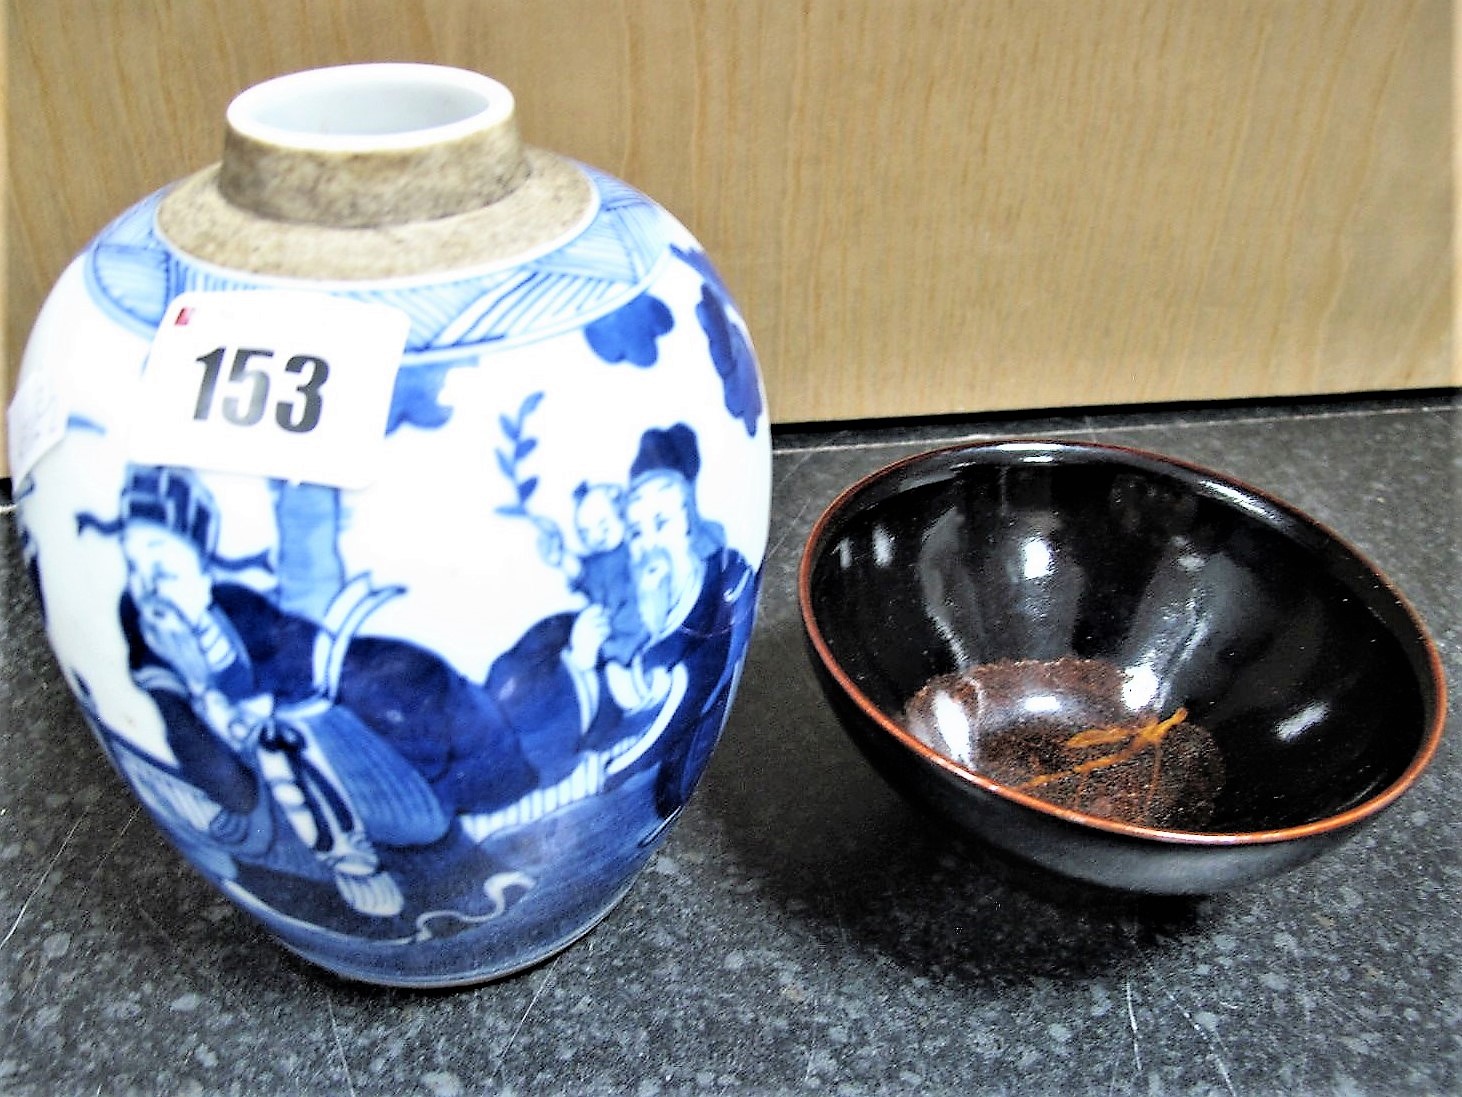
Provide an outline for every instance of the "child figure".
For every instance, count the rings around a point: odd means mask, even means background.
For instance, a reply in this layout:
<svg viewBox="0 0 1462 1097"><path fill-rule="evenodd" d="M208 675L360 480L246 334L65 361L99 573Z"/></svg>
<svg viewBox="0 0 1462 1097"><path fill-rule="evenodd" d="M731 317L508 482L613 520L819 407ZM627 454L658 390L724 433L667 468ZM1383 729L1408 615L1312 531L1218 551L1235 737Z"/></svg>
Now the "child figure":
<svg viewBox="0 0 1462 1097"><path fill-rule="evenodd" d="M604 607L609 621L609 635L601 649L602 660L628 666L648 639L648 632L640 615L634 590L622 511L623 489L611 483L580 483L574 490L576 530L585 555L577 557L564 553L556 563L567 575L572 589L584 595L590 603Z"/></svg>

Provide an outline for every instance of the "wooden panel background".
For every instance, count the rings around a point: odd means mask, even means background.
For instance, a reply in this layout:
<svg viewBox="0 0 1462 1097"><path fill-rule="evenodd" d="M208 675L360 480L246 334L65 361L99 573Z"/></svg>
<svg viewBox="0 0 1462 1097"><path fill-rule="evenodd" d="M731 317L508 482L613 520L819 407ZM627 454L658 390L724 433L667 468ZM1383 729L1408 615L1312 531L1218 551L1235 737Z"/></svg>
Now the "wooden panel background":
<svg viewBox="0 0 1462 1097"><path fill-rule="evenodd" d="M217 157L223 107L241 87L286 70L354 60L422 59L482 69L514 87L526 138L613 171L660 199L706 243L742 303L764 362L774 417L782 422L1086 404L1386 389L1459 384L1453 351L1452 6L1442 0L201 0L8 0L6 347L11 372L43 294L66 260L125 204Z"/></svg>

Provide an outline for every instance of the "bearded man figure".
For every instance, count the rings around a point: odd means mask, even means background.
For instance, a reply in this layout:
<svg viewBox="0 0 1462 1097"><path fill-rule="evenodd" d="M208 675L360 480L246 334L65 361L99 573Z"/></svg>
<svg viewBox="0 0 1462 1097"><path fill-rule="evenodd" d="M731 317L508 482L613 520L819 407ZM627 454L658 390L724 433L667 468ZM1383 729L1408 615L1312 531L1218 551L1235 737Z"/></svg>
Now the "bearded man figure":
<svg viewBox="0 0 1462 1097"><path fill-rule="evenodd" d="M715 743L736 684L735 673L750 636L758 579L742 555L726 545L721 526L700 516L694 487L701 466L695 433L684 423L645 432L631 466L624 498L625 539L630 554L632 593L647 631L643 644L626 663L605 658L603 648L611 632L608 612L596 604L540 620L494 664L485 685L489 695L514 728L534 768L589 792L606 789L635 773L657 766L653 801L659 820L642 839L649 843L683 807ZM586 763L595 775L585 782Z"/></svg>

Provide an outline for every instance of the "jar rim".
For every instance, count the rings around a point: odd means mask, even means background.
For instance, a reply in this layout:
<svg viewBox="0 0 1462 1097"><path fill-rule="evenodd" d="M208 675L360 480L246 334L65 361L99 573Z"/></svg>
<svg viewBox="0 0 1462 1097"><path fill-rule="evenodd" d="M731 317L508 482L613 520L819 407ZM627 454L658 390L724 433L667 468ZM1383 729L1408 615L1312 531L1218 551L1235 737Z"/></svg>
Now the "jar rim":
<svg viewBox="0 0 1462 1097"><path fill-rule="evenodd" d="M388 62L353 64L304 70L271 78L240 92L227 107L226 122L235 133L263 144L282 148L331 152L402 151L439 144L510 122L515 111L512 91L497 81L478 72L434 64Z"/></svg>

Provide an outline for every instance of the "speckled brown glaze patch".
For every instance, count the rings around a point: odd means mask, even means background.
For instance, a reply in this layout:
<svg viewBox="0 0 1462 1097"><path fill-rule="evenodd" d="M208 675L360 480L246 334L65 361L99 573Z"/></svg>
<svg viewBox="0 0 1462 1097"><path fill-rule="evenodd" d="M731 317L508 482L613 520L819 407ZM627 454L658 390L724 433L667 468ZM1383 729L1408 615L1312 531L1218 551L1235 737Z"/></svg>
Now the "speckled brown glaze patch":
<svg viewBox="0 0 1462 1097"><path fill-rule="evenodd" d="M1209 731L1190 721L1187 709L1178 705L1167 711L1131 711L1122 698L1127 679L1120 667L1101 660L1069 658L1045 661L1008 661L977 665L932 679L908 702L903 719L912 733L942 754L1002 784L1057 805L1119 821L1173 829L1201 829L1210 822L1225 773L1221 756Z"/></svg>

